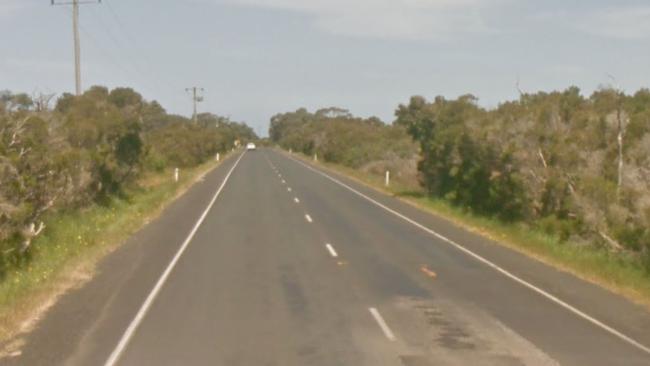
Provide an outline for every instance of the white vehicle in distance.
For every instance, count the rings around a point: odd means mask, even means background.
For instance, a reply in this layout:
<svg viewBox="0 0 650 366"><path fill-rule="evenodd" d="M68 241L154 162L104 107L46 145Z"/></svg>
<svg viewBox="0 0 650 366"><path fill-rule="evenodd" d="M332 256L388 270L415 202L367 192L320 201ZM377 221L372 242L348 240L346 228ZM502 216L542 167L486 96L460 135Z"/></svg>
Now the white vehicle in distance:
<svg viewBox="0 0 650 366"><path fill-rule="evenodd" d="M256 145L254 143L250 142L246 145L246 149L249 150L256 150Z"/></svg>

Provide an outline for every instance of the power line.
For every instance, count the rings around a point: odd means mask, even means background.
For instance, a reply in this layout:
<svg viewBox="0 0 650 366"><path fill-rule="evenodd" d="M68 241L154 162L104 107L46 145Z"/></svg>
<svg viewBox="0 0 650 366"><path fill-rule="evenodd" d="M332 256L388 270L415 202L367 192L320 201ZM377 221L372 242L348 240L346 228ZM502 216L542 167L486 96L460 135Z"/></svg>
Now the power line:
<svg viewBox="0 0 650 366"><path fill-rule="evenodd" d="M117 67L123 72L125 77L130 78L137 76L137 72L128 69L121 63L117 61L112 53L107 52L105 48L100 46L98 41L80 22L79 27L81 34L85 36L88 40L90 45L96 50L101 53L105 60ZM70 15L66 13L66 15Z"/></svg>
<svg viewBox="0 0 650 366"><path fill-rule="evenodd" d="M101 0L93 1L85 1L73 0L70 2L55 2L55 0L51 0L51 6L60 5L72 5L73 11L73 32L74 46L75 68L75 89L76 95L81 95L81 72L80 49L79 24L79 5L84 4L96 4L101 3Z"/></svg>
<svg viewBox="0 0 650 366"><path fill-rule="evenodd" d="M138 79L145 83L150 91L160 90L160 84L156 83L151 84L147 78L145 78L141 68L134 62L126 62L126 64L120 61L129 61L133 60L125 56L118 60L115 53L100 45L106 42L100 42L89 30L85 28L82 22L78 22L78 28L81 34L85 37L92 48L101 54L103 60L107 62L121 70L123 75L128 79ZM128 51L110 30L99 14L95 12L90 12L94 21L99 21L106 34L117 48L123 49L128 56ZM70 19L71 15L67 12L63 13ZM105 1L101 4L107 4Z"/></svg>
<svg viewBox="0 0 650 366"><path fill-rule="evenodd" d="M111 16L111 21L116 25L119 32L122 37L115 37L114 35L105 24L99 15L97 16L106 29L106 32L116 45L116 46L125 50L125 55L131 55L126 44L119 42L117 38L121 38L127 41L130 47L135 50L144 50L128 30L128 28L118 15L111 5L109 1L104 1L103 4L105 4ZM165 79L158 78L152 71L151 67L147 65L155 65L148 56L147 52L140 52L141 58L146 60L142 63L140 58L135 58L126 56L130 62L143 77L145 75L156 85L157 89L161 89L165 87L174 92L179 87L170 85Z"/></svg>
<svg viewBox="0 0 650 366"><path fill-rule="evenodd" d="M127 66L131 69L138 78L145 83L152 92L161 88L161 86L154 77L153 80L145 76L144 68L130 56L131 54L129 51L113 32L109 26L105 23L100 14L93 12L92 14L96 20L100 23L100 26L116 48L122 50L120 59L124 61ZM150 83L151 80L154 82Z"/></svg>
<svg viewBox="0 0 650 366"><path fill-rule="evenodd" d="M125 40L135 49L144 50L127 29L127 27L107 0L51 0L52 5L73 5L73 11L72 17L75 46L75 74L76 94L81 95L81 89L79 31L88 39L91 46L102 54L106 60L123 71L130 79L132 74L151 87L150 80L155 86L152 90L160 90L162 85L172 90L179 90L165 80L157 78L147 64L153 65L150 59L138 62L130 54L123 40ZM120 38L106 23L100 13L96 12L90 13L100 24L110 41L119 49L124 51L124 56L119 58L120 62L116 60L115 53L102 46L97 40L79 21L79 5L86 4L99 4L105 5L111 15L111 21L119 28ZM203 101L203 96L198 94L205 89L197 87L185 89L192 92L193 108L193 121L197 123L197 103Z"/></svg>
<svg viewBox="0 0 650 366"><path fill-rule="evenodd" d="M110 14L115 23L117 24L119 29L125 37L131 44L135 49L144 50L140 43L136 41L136 38L127 30L129 29L125 24L120 18L117 13L111 5L110 1L103 2L106 4ZM167 83L165 79L158 79L154 77L157 80L164 82L170 89L175 90L177 89L177 87ZM146 52L142 54L145 59L146 57L146 63L152 65L154 64ZM146 69L150 71L147 67Z"/></svg>

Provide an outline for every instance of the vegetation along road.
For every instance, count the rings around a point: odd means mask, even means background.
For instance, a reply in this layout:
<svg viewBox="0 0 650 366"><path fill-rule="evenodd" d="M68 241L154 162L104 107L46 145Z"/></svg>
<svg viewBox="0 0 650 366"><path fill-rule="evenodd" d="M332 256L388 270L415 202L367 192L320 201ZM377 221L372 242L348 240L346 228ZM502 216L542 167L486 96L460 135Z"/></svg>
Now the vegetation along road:
<svg viewBox="0 0 650 366"><path fill-rule="evenodd" d="M484 364L503 365L534 364L644 365L650 363L650 317L645 310L594 285L498 245L374 190L306 163L283 151L261 149L234 155L212 172L100 264L98 275L86 285L65 295L28 337L21 355L3 360L3 364L140 365L216 364L239 365L387 365Z"/></svg>
<svg viewBox="0 0 650 366"><path fill-rule="evenodd" d="M172 1L72 0L29 1L0 0L0 174L0 366L47 366L206 365L247 366L650 365L650 1L252 0Z"/></svg>

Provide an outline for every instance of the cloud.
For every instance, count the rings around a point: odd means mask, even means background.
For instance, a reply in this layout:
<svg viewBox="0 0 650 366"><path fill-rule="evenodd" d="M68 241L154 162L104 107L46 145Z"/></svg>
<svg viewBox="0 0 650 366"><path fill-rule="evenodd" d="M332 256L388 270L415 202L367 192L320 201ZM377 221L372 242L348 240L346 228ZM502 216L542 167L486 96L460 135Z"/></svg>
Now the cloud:
<svg viewBox="0 0 650 366"><path fill-rule="evenodd" d="M229 2L244 5L287 10L312 16L317 27L332 34L369 38L420 40L425 39L446 40L460 35L484 33L494 31L486 22L483 12L506 0L337 0L229 0Z"/></svg>
<svg viewBox="0 0 650 366"><path fill-rule="evenodd" d="M637 40L650 38L650 6L637 6L635 7L624 7L600 9L589 14L582 20L577 22L577 28L584 32L595 35L619 39Z"/></svg>

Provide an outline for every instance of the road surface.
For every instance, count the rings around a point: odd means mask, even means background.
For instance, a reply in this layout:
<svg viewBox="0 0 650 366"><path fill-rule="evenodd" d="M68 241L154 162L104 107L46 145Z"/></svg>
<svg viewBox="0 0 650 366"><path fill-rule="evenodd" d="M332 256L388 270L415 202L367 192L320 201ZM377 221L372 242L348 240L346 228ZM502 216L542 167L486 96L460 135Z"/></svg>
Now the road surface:
<svg viewBox="0 0 650 366"><path fill-rule="evenodd" d="M650 365L650 316L645 310L602 289L467 232L443 220L339 176L326 173L278 151L261 149L229 158L100 264L97 275L87 284L63 296L25 340L21 355L1 360L2 364L15 365L362 365Z"/></svg>

